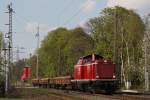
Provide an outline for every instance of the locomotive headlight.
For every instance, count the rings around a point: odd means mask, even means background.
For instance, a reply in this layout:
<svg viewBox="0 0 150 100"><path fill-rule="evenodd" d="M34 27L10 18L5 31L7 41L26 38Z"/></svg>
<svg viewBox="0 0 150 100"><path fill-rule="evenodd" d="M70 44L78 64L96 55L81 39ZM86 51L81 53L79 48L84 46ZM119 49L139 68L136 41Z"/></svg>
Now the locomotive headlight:
<svg viewBox="0 0 150 100"><path fill-rule="evenodd" d="M114 73L113 76L114 80L116 77Z"/></svg>
<svg viewBox="0 0 150 100"><path fill-rule="evenodd" d="M97 74L96 76L97 80L99 77Z"/></svg>

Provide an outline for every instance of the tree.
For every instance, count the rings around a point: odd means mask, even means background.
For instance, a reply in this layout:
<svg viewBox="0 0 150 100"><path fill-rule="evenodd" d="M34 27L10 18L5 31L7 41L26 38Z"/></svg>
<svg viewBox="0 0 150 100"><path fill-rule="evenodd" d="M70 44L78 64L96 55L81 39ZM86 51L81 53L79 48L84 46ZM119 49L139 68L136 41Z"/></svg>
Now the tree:
<svg viewBox="0 0 150 100"><path fill-rule="evenodd" d="M5 79L4 74L4 69L3 64L2 57L1 53L2 55L1 51L2 53L3 40L3 35L0 31L0 97L3 96L4 96L4 77Z"/></svg>
<svg viewBox="0 0 150 100"><path fill-rule="evenodd" d="M115 6L117 7L111 8L106 8L101 12L101 16L91 19L88 23L89 27L91 30L91 35L94 40L95 40L95 44L96 52L97 52L105 57L112 59L117 65L120 64L121 64L121 68L119 67L118 66L116 70L118 74L121 71L118 69L121 69L123 80L124 78L124 83L126 80L131 81L138 78L133 74L140 73L142 69L142 67L140 61L142 57L142 44L144 33L145 27L143 22L139 15L132 10L124 9L126 8ZM140 77L141 73L136 76ZM142 82L142 80L139 81Z"/></svg>
<svg viewBox="0 0 150 100"><path fill-rule="evenodd" d="M4 75L2 74L4 69L3 70L2 59L2 47L3 39L3 35L0 31L0 77L2 77ZM3 78L0 78L0 82L1 80Z"/></svg>
<svg viewBox="0 0 150 100"><path fill-rule="evenodd" d="M146 82L145 86L146 91L148 89L148 85L150 84L147 84L150 82L150 80L149 80L150 74L150 61L149 63L150 57L150 43L149 45L150 39L150 13L147 17L146 15L144 19L146 29L145 32L145 34L143 44L143 54L145 55L143 61L146 63L142 64L145 66L144 70L145 76L145 80L146 81L145 84ZM148 72L148 77L147 75ZM148 81L147 83L148 80L149 82Z"/></svg>
<svg viewBox="0 0 150 100"><path fill-rule="evenodd" d="M29 59L28 58L26 63L30 66L30 77L31 79L36 78L36 68L37 56L33 55L33 57L32 55ZM39 70L41 76L41 71L40 70L42 69Z"/></svg>
<svg viewBox="0 0 150 100"><path fill-rule="evenodd" d="M68 30L65 28L59 28L55 30L48 33L47 37L42 41L41 47L38 51L40 60L39 63L40 68L39 66L40 71L39 73L41 77L44 76L51 77L64 75L68 75L72 74L73 66L77 61L79 58L80 57L90 53L92 53L93 45L93 41L91 37L87 34L80 28L72 29L73 30Z"/></svg>
<svg viewBox="0 0 150 100"><path fill-rule="evenodd" d="M1 32L0 34L0 77L3 77L2 76L3 70L2 66L3 68L2 61L2 54L1 56L2 52L1 54L2 50L2 46L3 36ZM0 79L1 82L1 78Z"/></svg>

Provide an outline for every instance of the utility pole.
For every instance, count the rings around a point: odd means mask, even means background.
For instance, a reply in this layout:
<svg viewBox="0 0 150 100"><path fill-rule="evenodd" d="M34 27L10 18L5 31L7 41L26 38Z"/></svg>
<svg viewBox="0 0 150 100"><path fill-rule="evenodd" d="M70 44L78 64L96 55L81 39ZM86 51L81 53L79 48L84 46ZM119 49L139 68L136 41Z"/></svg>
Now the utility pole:
<svg viewBox="0 0 150 100"><path fill-rule="evenodd" d="M145 66L144 70L145 74L145 91L149 91L149 80L147 66L147 43L146 36L144 40L145 44Z"/></svg>
<svg viewBox="0 0 150 100"><path fill-rule="evenodd" d="M145 91L149 91L149 75L148 70L147 57L147 45L148 39L147 38L149 37L145 36L144 41L145 46L144 44L145 48L145 66L144 70L145 76ZM146 33L148 36L149 32L148 34L149 31L148 30L149 26L148 28L149 23L149 19L150 13L146 18L146 26L147 28Z"/></svg>
<svg viewBox="0 0 150 100"><path fill-rule="evenodd" d="M19 61L20 59L19 53L20 54L21 53L25 53L20 51L21 50L26 48L22 47L15 47L16 49L16 61Z"/></svg>
<svg viewBox="0 0 150 100"><path fill-rule="evenodd" d="M8 63L6 69L6 81L5 79L6 83L5 92L7 93L10 87L10 81L11 77L10 79L12 72L11 73L12 69L13 56L13 52L12 47L13 49L12 36L12 16L14 11L13 11L12 7L12 3L11 3L6 7L8 8L8 12L5 12L9 14L9 23L5 25L9 25L8 26L9 29L7 35L6 33L7 36L6 37L8 40L8 48L7 59Z"/></svg>
<svg viewBox="0 0 150 100"><path fill-rule="evenodd" d="M16 61L19 61L20 57L19 56L20 51L18 46L17 48L16 53Z"/></svg>
<svg viewBox="0 0 150 100"><path fill-rule="evenodd" d="M40 39L39 29L39 25L38 24L37 31L37 35L36 33L37 41L37 52L36 56L37 56L36 69L36 77L38 80L39 76L39 56L38 52Z"/></svg>
<svg viewBox="0 0 150 100"><path fill-rule="evenodd" d="M3 61L4 67L5 73L4 71L5 77L5 93L7 93L8 89L8 69L7 56L7 52L8 48L7 50L5 41L3 41L3 56L4 54L3 58L4 56Z"/></svg>
<svg viewBox="0 0 150 100"><path fill-rule="evenodd" d="M114 0L114 2L116 5L114 8L115 9L114 14L114 42L113 46L114 44L113 50L114 48L113 53L113 60L116 64L116 46L117 42L116 44L117 40L116 42L117 37L118 25L118 15L117 10L118 2ZM115 3L115 2L116 2L117 3Z"/></svg>
<svg viewBox="0 0 150 100"><path fill-rule="evenodd" d="M13 49L12 36L12 16L14 11L13 11L12 7L12 3L8 5L8 12L5 13L9 13L9 24L5 24L9 26L9 32L6 34L8 34L6 38L8 38L8 62L10 65L13 61L13 54L12 47Z"/></svg>
<svg viewBox="0 0 150 100"><path fill-rule="evenodd" d="M113 47L114 51L113 54L114 52L113 57L113 61L116 62L116 41L117 29L117 8L115 7L114 20L114 49Z"/></svg>

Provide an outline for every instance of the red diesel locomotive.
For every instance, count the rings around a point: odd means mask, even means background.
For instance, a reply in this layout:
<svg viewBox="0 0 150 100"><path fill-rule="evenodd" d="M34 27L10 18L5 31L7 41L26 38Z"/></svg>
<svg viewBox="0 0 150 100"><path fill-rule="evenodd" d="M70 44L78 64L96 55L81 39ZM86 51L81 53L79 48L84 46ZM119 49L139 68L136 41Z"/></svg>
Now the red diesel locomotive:
<svg viewBox="0 0 150 100"><path fill-rule="evenodd" d="M95 92L93 91L98 90L104 90L108 93L111 93L117 89L118 84L118 80L116 79L115 72L115 65L111 60L107 60L105 59L101 56L94 54L86 56L80 58L77 63L78 64L74 65L73 75L72 77L70 76L56 77L52 78L34 79L32 80L32 84L35 86L47 87L56 88L65 88L70 87L75 90L79 90Z"/></svg>
<svg viewBox="0 0 150 100"><path fill-rule="evenodd" d="M71 79L72 85L72 87L76 89L87 90L91 90L93 91L98 89L103 90L105 90L107 92L112 92L116 90L117 86L117 84L118 80L116 79L115 72L115 65L112 61L104 59L102 56L97 55L93 54L94 55L90 55L83 57L81 57L78 62L74 67L74 76L72 80Z"/></svg>

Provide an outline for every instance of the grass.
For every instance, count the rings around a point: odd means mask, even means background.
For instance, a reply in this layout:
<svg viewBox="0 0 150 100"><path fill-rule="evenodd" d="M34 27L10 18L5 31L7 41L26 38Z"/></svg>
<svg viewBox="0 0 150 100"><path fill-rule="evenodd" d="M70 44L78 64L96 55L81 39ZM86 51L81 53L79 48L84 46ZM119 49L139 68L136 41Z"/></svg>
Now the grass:
<svg viewBox="0 0 150 100"><path fill-rule="evenodd" d="M25 99L21 99L11 98L0 98L0 100L23 100Z"/></svg>
<svg viewBox="0 0 150 100"><path fill-rule="evenodd" d="M0 98L0 100L25 100L25 99L34 97L44 95L49 95L49 94L48 90L44 89L37 89L39 88L35 89L28 89L24 88L16 89L14 87L13 91L11 91L7 96L6 94L6 98Z"/></svg>
<svg viewBox="0 0 150 100"><path fill-rule="evenodd" d="M66 99L61 99L61 98L66 96L63 95L58 93L58 94L54 92L54 93L50 91L48 90L50 89L43 89L39 88L41 89L37 88L16 88L18 89L14 88L12 92L8 95L7 94L6 98L0 98L0 100L64 100Z"/></svg>

